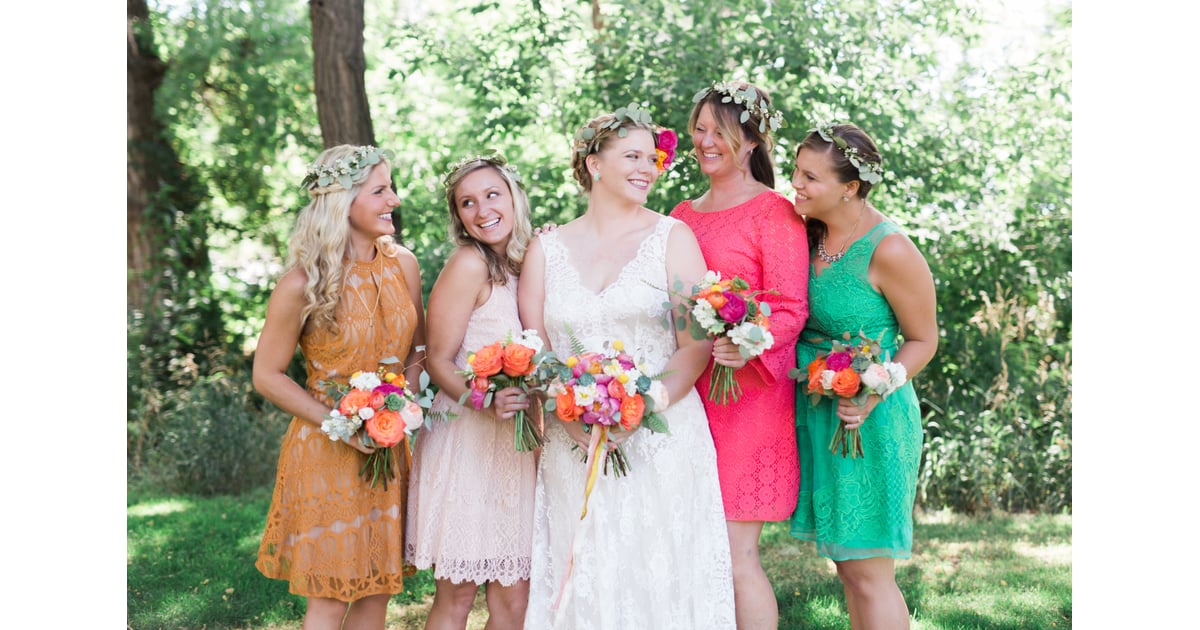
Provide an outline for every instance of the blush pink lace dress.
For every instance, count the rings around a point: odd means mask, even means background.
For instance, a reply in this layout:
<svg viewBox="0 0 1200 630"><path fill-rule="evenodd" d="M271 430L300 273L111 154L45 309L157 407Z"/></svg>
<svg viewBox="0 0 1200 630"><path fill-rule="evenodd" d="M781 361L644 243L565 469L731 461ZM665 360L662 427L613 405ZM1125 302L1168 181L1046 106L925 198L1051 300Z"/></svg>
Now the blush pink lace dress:
<svg viewBox="0 0 1200 630"><path fill-rule="evenodd" d="M502 422L438 393L430 411L455 414L449 421L434 420L416 434L409 490L405 558L419 569L433 568L434 577L456 583L497 581L506 587L529 577L534 501L535 462L533 453L514 451L512 421ZM472 313L463 343L454 361L459 368L465 368L468 353L521 331L516 302L517 278L511 277L506 285L493 285L490 298Z"/></svg>

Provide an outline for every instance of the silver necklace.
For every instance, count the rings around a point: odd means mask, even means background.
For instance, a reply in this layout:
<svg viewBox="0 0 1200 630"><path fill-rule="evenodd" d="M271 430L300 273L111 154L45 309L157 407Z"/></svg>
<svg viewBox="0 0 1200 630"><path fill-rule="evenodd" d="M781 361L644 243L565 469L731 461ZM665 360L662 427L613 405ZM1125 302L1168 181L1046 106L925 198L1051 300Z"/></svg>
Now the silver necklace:
<svg viewBox="0 0 1200 630"><path fill-rule="evenodd" d="M820 259L828 264L832 264L841 260L845 255L847 246L857 229L866 208L866 203L864 203L853 227L838 253L833 255L828 254L825 248L825 243L828 229L822 236L818 244L817 253Z"/></svg>

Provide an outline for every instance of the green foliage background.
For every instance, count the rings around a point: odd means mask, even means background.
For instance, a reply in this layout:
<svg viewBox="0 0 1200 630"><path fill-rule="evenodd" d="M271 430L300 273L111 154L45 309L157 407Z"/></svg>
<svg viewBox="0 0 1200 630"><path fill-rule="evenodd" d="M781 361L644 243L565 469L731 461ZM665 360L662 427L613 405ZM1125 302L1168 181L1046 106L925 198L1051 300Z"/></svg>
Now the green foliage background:
<svg viewBox="0 0 1200 630"><path fill-rule="evenodd" d="M448 164L468 154L499 148L524 174L536 221L567 222L584 206L569 173L569 138L588 118L633 101L682 134L681 151L691 149L685 130L693 93L715 80L747 79L768 89L789 123L777 136L778 189L790 196L791 152L813 122L831 119L853 122L872 133L886 158L887 177L871 199L904 227L929 259L937 285L942 340L938 355L916 381L928 426L918 501L928 509L1062 511L1071 508L1071 297L1071 5L1050 1L1053 10L1037 30L996 37L996 4L976 0L778 1L659 0L602 2L599 29L594 28L591 3L572 0L410 2L403 0L366 1L367 86L378 143L396 151L404 244L419 256L426 293L449 250L439 178ZM286 419L247 389L248 360L296 211L303 203L298 184L307 162L319 152L307 4L296 0L215 1L151 6L157 53L170 65L157 105L191 181L200 182L208 194L184 214L205 224L212 276L171 303L130 315L130 483L177 484L203 494L235 490L220 474L190 479L169 464L182 427L199 432L198 422L180 422L176 415L257 418L280 435ZM706 182L686 156L655 188L647 205L662 212L703 191ZM216 347L173 334L167 344L144 332L165 321L173 333L198 328L224 331ZM273 459L277 441L264 439L244 448L247 457ZM179 405L177 390L208 382ZM177 312L190 300L221 306ZM240 408L231 413L230 392L243 392Z"/></svg>

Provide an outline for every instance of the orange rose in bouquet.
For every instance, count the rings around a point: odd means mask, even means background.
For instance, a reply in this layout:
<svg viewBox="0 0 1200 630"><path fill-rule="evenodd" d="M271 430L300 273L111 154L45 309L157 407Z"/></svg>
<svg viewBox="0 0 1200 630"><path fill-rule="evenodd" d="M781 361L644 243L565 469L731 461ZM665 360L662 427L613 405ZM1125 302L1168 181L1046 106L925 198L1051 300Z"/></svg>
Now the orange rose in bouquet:
<svg viewBox="0 0 1200 630"><path fill-rule="evenodd" d="M859 405L864 404L867 397L874 394L884 398L907 382L906 368L901 364L884 360L879 342L868 338L860 331L858 340L851 343L852 336L847 332L842 334L842 340L831 340L831 350L820 354L809 363L803 372L797 367L788 372L790 377L798 381L803 378L812 404L816 406L822 398L849 398ZM863 455L861 436L858 429L847 430L841 420L829 445L832 453L855 458Z"/></svg>
<svg viewBox="0 0 1200 630"><path fill-rule="evenodd" d="M459 404L465 404L469 401L475 409L479 410L491 405L495 392L508 387L518 387L527 392L540 390L544 392L547 379L548 361L553 361L553 354L542 352L542 340L534 330L525 330L515 339L511 332L502 340L488 345L467 356L467 369L457 372L464 377L468 389L459 400ZM527 418L524 410L518 410L514 417L514 450L519 451L532 451L542 446L544 440L538 427Z"/></svg>
<svg viewBox="0 0 1200 630"><path fill-rule="evenodd" d="M581 421L591 436L591 442L584 459L590 471L585 490L583 516L587 511L587 499L603 464L605 473L611 464L615 476L622 476L628 472L628 463L620 447L606 451L608 433L617 430L633 431L644 425L653 432L668 432L667 420L661 413L667 402L666 390L658 377L653 377L624 350L621 341L606 342L602 351L586 351L572 338L574 354L561 363L554 366L556 376L550 389L556 396L546 407L564 421Z"/></svg>
<svg viewBox="0 0 1200 630"><path fill-rule="evenodd" d="M688 295L678 293L683 283L677 279L674 294L682 298L675 311L682 330L685 321L694 339L727 337L737 346L741 356L748 360L758 356L773 346L774 340L769 328L770 304L757 298L763 294L778 294L775 290L752 290L747 282L738 277L722 280L720 272L709 270ZM737 402L742 390L734 375L735 369L715 362L710 375L708 400L725 404L731 400Z"/></svg>
<svg viewBox="0 0 1200 630"><path fill-rule="evenodd" d="M413 394L406 389L404 377L386 371L386 367L382 367L376 372L355 372L347 384L325 382L329 396L338 398L337 407L326 416L320 428L331 440L349 442L358 431L363 430L362 444L376 450L367 456L360 473L373 487L381 485L386 489L389 482L396 476L393 448L421 426L424 420L423 409ZM390 358L380 362L385 364L398 363L398 359Z"/></svg>

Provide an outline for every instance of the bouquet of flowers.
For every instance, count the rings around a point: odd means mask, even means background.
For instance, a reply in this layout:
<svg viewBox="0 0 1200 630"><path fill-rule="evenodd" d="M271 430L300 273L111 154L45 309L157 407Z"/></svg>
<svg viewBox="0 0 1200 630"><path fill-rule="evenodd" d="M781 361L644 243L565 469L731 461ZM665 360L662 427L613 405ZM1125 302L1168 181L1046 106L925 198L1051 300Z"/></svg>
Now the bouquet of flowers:
<svg viewBox="0 0 1200 630"><path fill-rule="evenodd" d="M564 422L581 421L592 437L585 460L589 470L581 519L586 515L588 498L599 473L602 459L605 473L611 465L616 476L622 476L628 472L628 463L619 447L601 456L601 449L606 448L608 434L612 431L633 431L642 426L654 432L669 433L667 423L661 412L667 399L666 390L659 375L653 377L626 352L620 340L605 342L603 351L586 351L572 338L572 355L554 369L559 375L547 391L554 396L546 402L546 409L554 412Z"/></svg>
<svg viewBox="0 0 1200 630"><path fill-rule="evenodd" d="M760 294L778 292L774 290L751 290L749 284L739 277L722 280L720 272L709 270L688 295L684 296L678 308L677 326L681 329L689 320L692 337L697 339L727 336L736 344L742 356L748 360L758 356L773 346L774 340L769 330L770 305L757 299ZM708 400L725 404L731 399L736 402L741 394L741 388L734 377L734 368L714 363L710 378ZM680 295L681 281L676 280L675 294Z"/></svg>
<svg viewBox="0 0 1200 630"><path fill-rule="evenodd" d="M542 351L543 345L541 338L535 330L525 330L515 339L511 332L502 340L488 345L468 355L467 369L457 372L464 376L468 389L459 400L459 404L466 404L468 399L476 410L482 409L490 404L496 391L509 387L516 386L527 392L534 390L545 391L552 374L550 370L552 363L556 361L552 353ZM543 445L544 439L536 425L529 421L524 410L519 410L514 417L514 449L521 452L536 450Z"/></svg>
<svg viewBox="0 0 1200 630"><path fill-rule="evenodd" d="M851 342L852 336L848 331L842 335L844 341L832 340L831 352L819 354L807 367L806 374L795 367L788 375L797 380L807 378L807 391L814 406L823 398L848 398L861 406L872 393L884 398L908 382L906 370L903 364L883 360L879 341L868 338L860 331L857 341ZM858 429L846 430L842 421L838 427L830 444L830 452L855 458L863 455L861 436Z"/></svg>
<svg viewBox="0 0 1200 630"><path fill-rule="evenodd" d="M377 449L368 456L359 473L373 487L381 485L386 489L389 481L395 478L395 465L393 447L421 426L424 420L422 407L415 396L407 390L404 376L388 371L386 365L400 362L393 357L381 361L382 366L375 372L355 372L346 384L324 381L329 396L337 400L336 408L325 416L321 429L331 440L348 442L362 428L365 432L363 445Z"/></svg>

